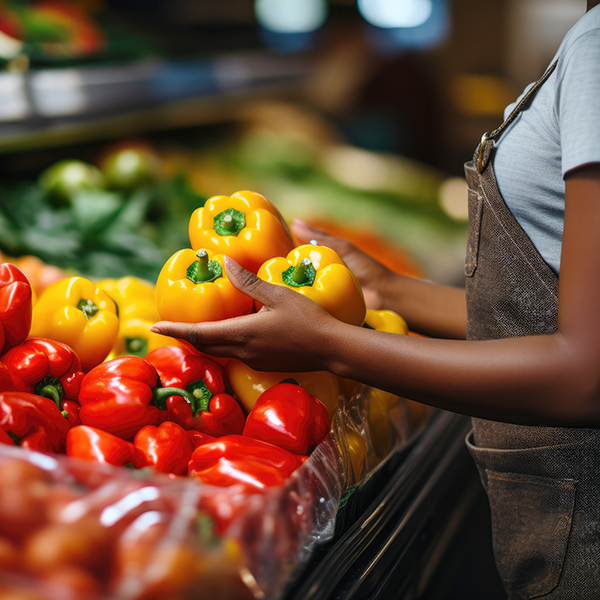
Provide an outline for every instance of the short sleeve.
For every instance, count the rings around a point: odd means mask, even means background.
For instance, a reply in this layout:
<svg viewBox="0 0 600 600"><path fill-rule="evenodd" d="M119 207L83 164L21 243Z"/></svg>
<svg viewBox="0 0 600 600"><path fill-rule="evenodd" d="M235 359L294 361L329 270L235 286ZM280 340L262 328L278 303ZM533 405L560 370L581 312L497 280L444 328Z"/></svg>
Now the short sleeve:
<svg viewBox="0 0 600 600"><path fill-rule="evenodd" d="M562 175L575 168L591 163L600 162L600 29L594 29L578 37L565 52L558 76L559 83L556 109L559 123L562 160Z"/></svg>

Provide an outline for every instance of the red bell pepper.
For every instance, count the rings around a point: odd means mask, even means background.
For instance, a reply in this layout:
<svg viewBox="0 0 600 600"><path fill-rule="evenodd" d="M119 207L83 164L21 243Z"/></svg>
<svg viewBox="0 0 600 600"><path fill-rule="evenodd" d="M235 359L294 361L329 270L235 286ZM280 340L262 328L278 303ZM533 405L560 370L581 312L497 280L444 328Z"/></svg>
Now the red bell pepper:
<svg viewBox="0 0 600 600"><path fill-rule="evenodd" d="M0 263L0 355L11 348L20 344L26 339L30 332L32 317L32 293L29 281L20 269L11 263Z"/></svg>
<svg viewBox="0 0 600 600"><path fill-rule="evenodd" d="M82 424L79 416L80 406L77 402L69 400L62 400L59 407L63 415L67 420L72 428L73 427Z"/></svg>
<svg viewBox="0 0 600 600"><path fill-rule="evenodd" d="M179 475L187 475L188 469L188 463L194 450L194 445L186 430L175 423L167 421L157 427L150 425L139 430L134 439L134 444L139 453L143 455L148 466L154 466L158 472Z"/></svg>
<svg viewBox="0 0 600 600"><path fill-rule="evenodd" d="M8 445L17 445L14 437L12 437L2 429L0 427L0 443Z"/></svg>
<svg viewBox="0 0 600 600"><path fill-rule="evenodd" d="M156 369L142 358L134 356L126 356L104 362L94 368L86 374L82 381L79 397L81 408L79 414L82 424L102 430L124 439L133 438L140 429L147 425L156 425L166 419L166 412L156 404L161 402L155 397L154 391L161 386Z"/></svg>
<svg viewBox="0 0 600 600"><path fill-rule="evenodd" d="M240 483L247 490L256 491L282 484L306 459L271 444L240 435L227 435L205 443L195 448L189 463L189 474L197 477L206 484L224 487Z"/></svg>
<svg viewBox="0 0 600 600"><path fill-rule="evenodd" d="M196 430L187 430L187 434L191 441L194 447L195 448L206 443L216 441L217 438L201 432Z"/></svg>
<svg viewBox="0 0 600 600"><path fill-rule="evenodd" d="M252 438L268 442L295 454L308 454L320 442L324 439L329 431L329 418L327 409L323 403L315 397L310 395L303 387L295 383L283 382L268 389L259 396L255 405L247 417L243 435Z"/></svg>
<svg viewBox="0 0 600 600"><path fill-rule="evenodd" d="M165 400L169 419L187 430L193 429L217 437L230 434L241 434L244 428L245 418L242 408L234 397L225 392L224 367L206 356L191 350L173 346L164 346L149 353L145 359L156 368L162 383L166 388L184 389L188 394L177 392Z"/></svg>
<svg viewBox="0 0 600 600"><path fill-rule="evenodd" d="M55 404L42 397L25 392L2 392L0 396L0 427L16 444L28 449L46 453L64 451L67 433L70 427L68 422Z"/></svg>
<svg viewBox="0 0 600 600"><path fill-rule="evenodd" d="M99 429L83 425L79 425L71 428L68 432L66 446L66 453L68 457L120 466L131 464L137 468L144 466L144 458L132 443Z"/></svg>
<svg viewBox="0 0 600 600"><path fill-rule="evenodd" d="M77 402L81 384L84 376L79 358L71 348L62 342L41 338L31 338L11 349L0 358L3 364L7 366L11 374L17 390L31 393L48 398L54 402L72 426L79 423L79 406Z"/></svg>
<svg viewBox="0 0 600 600"><path fill-rule="evenodd" d="M0 392L9 391L14 391L16 390L14 382L10 372L8 368L4 363L0 362Z"/></svg>

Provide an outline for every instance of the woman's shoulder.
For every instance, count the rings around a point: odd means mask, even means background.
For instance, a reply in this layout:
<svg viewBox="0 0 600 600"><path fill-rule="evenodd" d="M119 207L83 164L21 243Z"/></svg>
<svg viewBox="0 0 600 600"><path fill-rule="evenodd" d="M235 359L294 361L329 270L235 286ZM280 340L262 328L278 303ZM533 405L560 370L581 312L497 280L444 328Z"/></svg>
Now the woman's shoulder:
<svg viewBox="0 0 600 600"><path fill-rule="evenodd" d="M600 48L600 4L583 15L568 32L565 36L557 54L560 56L567 56L574 52L578 52L588 47L596 48ZM596 56L600 64L600 55L596 55Z"/></svg>

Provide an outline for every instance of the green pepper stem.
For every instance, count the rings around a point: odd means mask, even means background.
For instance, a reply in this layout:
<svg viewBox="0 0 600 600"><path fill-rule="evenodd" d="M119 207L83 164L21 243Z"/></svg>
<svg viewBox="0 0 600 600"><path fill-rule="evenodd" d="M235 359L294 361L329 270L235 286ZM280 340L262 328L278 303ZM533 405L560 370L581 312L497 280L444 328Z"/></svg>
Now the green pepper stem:
<svg viewBox="0 0 600 600"><path fill-rule="evenodd" d="M185 389L171 387L155 388L153 391L153 403L162 410L166 410L166 401L169 396L181 396L190 404L193 418L199 412L208 410L209 404L212 394L208 389L202 380L191 384Z"/></svg>
<svg viewBox="0 0 600 600"><path fill-rule="evenodd" d="M196 408L193 407L193 411L194 417L198 411L205 411L209 410L210 401L213 395L206 385L204 380L199 380L192 383L186 387L186 390L193 395L196 400Z"/></svg>
<svg viewBox="0 0 600 600"><path fill-rule="evenodd" d="M299 284L306 283L308 280L307 272L307 268L312 264L309 258L304 258L294 269L290 276L293 281Z"/></svg>
<svg viewBox="0 0 600 600"><path fill-rule="evenodd" d="M125 347L127 354L136 356L143 357L148 353L148 340L144 338L140 337L136 337L130 338L124 337Z"/></svg>
<svg viewBox="0 0 600 600"><path fill-rule="evenodd" d="M208 253L205 249L200 249L196 254L197 260L191 263L186 272L186 277L195 284L208 283L212 282L221 277L223 273L222 268L219 262L214 260L209 260Z"/></svg>
<svg viewBox="0 0 600 600"><path fill-rule="evenodd" d="M15 445L20 446L21 444L21 439L10 431L6 431L7 435L12 439L15 444Z"/></svg>
<svg viewBox="0 0 600 600"><path fill-rule="evenodd" d="M193 407L196 401L192 394L183 389L174 387L162 387L153 389L153 403L159 408L166 411L166 401L169 396L181 396Z"/></svg>
<svg viewBox="0 0 600 600"><path fill-rule="evenodd" d="M38 395L48 398L54 401L56 405L60 408L60 403L61 397L57 389L54 385L48 384L50 385L46 385L39 390Z"/></svg>
<svg viewBox="0 0 600 600"><path fill-rule="evenodd" d="M228 214L224 216L222 221L223 225L226 230L231 231L235 229L236 225L233 218L231 214Z"/></svg>
<svg viewBox="0 0 600 600"><path fill-rule="evenodd" d="M197 278L200 280L205 281L212 278L215 275L209 269L209 261L208 252L204 249L199 249L196 255L198 262L198 267L196 273Z"/></svg>
<svg viewBox="0 0 600 600"><path fill-rule="evenodd" d="M233 208L228 208L223 211L214 217L213 222L213 229L216 234L222 236L237 236L241 230L246 227L245 213Z"/></svg>
<svg viewBox="0 0 600 600"><path fill-rule="evenodd" d="M34 393L39 396L45 397L53 401L60 410L61 408L61 402L64 395L64 389L59 379L55 377L48 376L39 381L34 388Z"/></svg>
<svg viewBox="0 0 600 600"><path fill-rule="evenodd" d="M315 280L316 275L316 271L312 263L309 258L304 258L298 265L290 267L281 273L283 284L294 287L312 286Z"/></svg>
<svg viewBox="0 0 600 600"><path fill-rule="evenodd" d="M86 319L87 320L93 317L99 310L98 306L91 300L85 299L80 299L76 307L83 312Z"/></svg>

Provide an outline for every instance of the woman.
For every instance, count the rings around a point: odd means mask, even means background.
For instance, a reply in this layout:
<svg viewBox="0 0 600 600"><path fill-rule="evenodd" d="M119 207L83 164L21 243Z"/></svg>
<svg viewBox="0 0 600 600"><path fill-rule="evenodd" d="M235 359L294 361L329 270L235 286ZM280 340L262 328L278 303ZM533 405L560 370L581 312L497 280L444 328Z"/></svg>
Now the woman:
<svg viewBox="0 0 600 600"><path fill-rule="evenodd" d="M342 324L301 294L262 281L228 260L227 272L236 286L265 305L259 313L228 321L198 324L158 323L154 331L188 340L202 351L221 356L235 356L257 369L291 371L327 370L368 384L436 407L473 416L473 429L466 442L477 464L490 501L496 561L509 598L585 599L600 598L600 277L600 9L598 0L588 2L588 11L565 37L553 62L540 81L528 89L501 127L485 136L466 170L469 187L469 225L466 266L466 291L395 275L344 240L334 239L295 221L294 233L305 242L314 239L337 250L360 280L369 307L394 309L406 319L411 329L432 336L425 338L392 335Z"/></svg>

